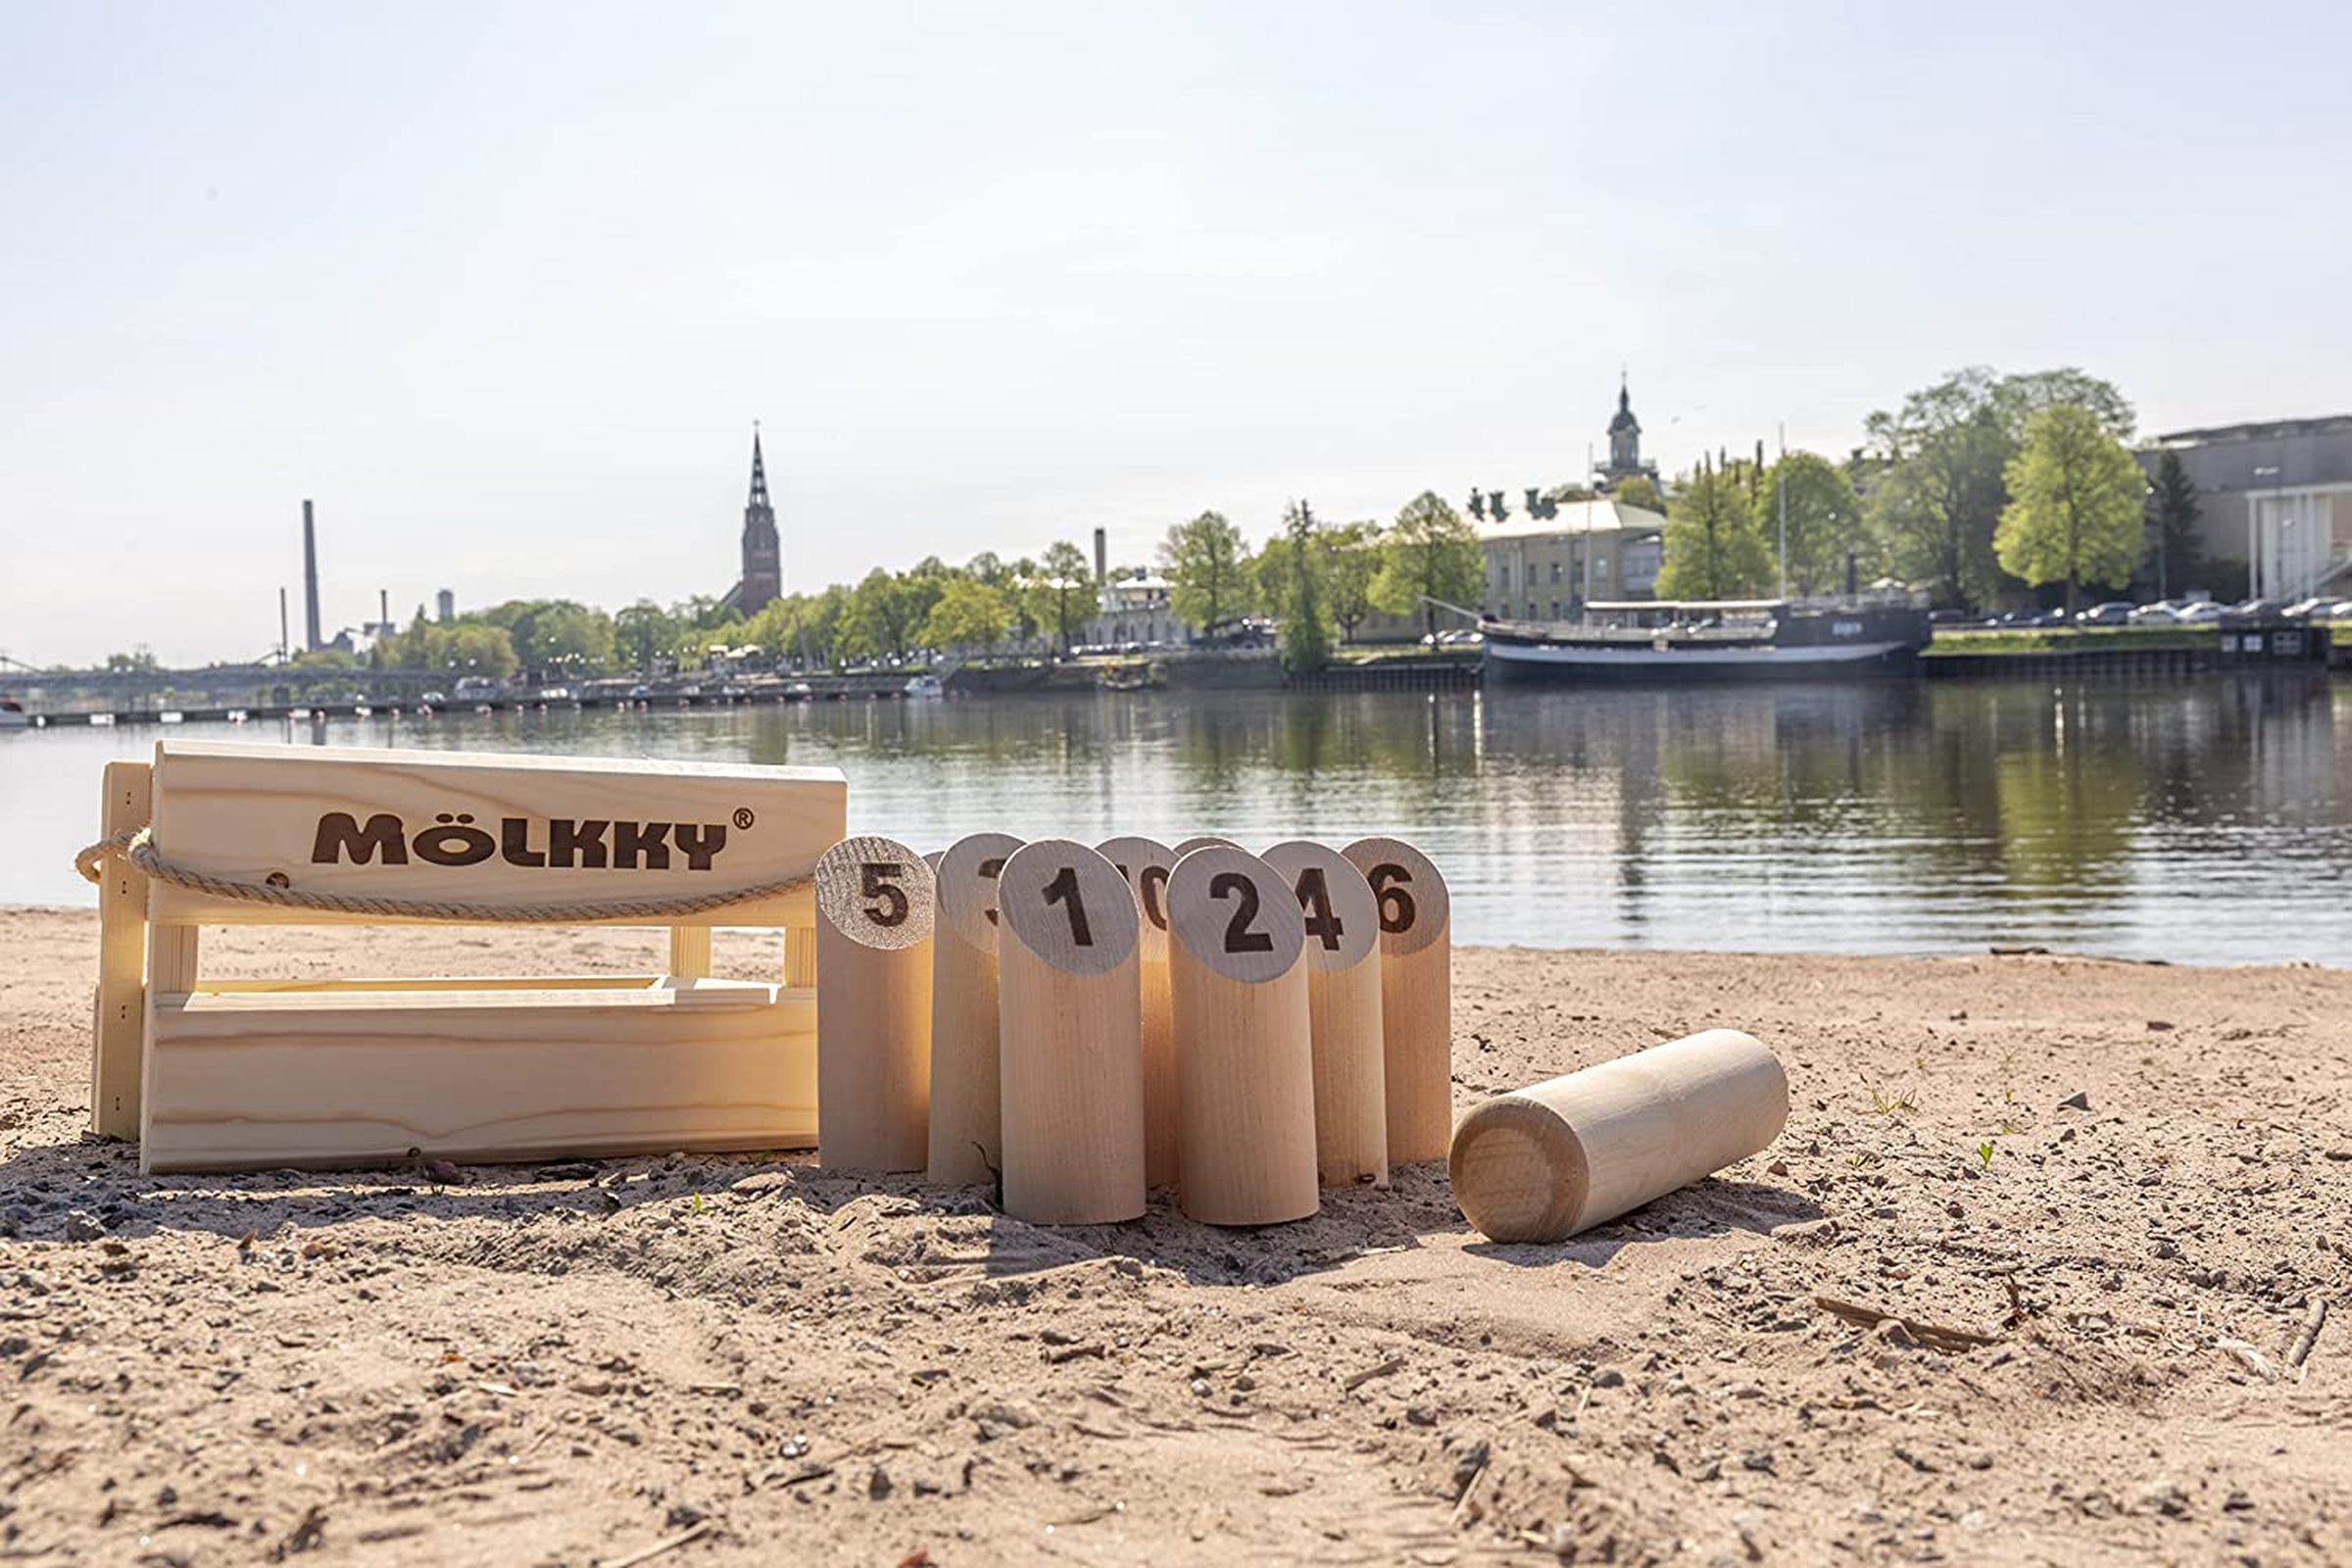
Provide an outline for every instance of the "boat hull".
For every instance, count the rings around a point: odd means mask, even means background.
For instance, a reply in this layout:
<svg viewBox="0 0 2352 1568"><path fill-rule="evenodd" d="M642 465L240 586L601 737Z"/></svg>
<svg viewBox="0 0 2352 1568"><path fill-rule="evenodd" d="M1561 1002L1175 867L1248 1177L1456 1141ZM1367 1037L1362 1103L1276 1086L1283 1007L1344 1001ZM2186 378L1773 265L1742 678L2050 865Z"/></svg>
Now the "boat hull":
<svg viewBox="0 0 2352 1568"><path fill-rule="evenodd" d="M1749 645L1719 648L1660 648L1639 644L1620 647L1584 644L1499 642L1491 637L1485 647L1485 674L1491 682L1562 684L1854 680L1908 675L1914 671L1918 650L1908 642L1880 641L1819 646Z"/></svg>

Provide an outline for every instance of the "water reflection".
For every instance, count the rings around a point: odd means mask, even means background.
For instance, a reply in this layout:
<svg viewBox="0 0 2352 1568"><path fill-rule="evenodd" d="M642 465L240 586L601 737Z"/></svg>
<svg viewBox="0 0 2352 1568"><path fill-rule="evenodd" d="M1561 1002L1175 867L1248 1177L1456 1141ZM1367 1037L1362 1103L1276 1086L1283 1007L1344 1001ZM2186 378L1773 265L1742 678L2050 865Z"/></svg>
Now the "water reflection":
<svg viewBox="0 0 2352 1568"><path fill-rule="evenodd" d="M981 828L1095 839L1135 831L1170 841L1211 830L1250 843L1396 831L1419 840L1452 878L1457 934L1467 942L1874 952L1962 949L2014 940L2193 961L2305 958L2341 963L2352 949L2345 867L2352 859L2352 686L2232 679L2174 688L1911 682L1822 688L1291 697L1269 694L1150 694L935 703L862 703L695 712L545 712L271 725L288 742L521 750L838 764L851 775L853 825L933 847ZM0 805L57 824L44 853L62 861L84 822L101 757L143 755L153 733L55 731L0 747ZM29 860L0 862L0 898L71 903L79 891Z"/></svg>

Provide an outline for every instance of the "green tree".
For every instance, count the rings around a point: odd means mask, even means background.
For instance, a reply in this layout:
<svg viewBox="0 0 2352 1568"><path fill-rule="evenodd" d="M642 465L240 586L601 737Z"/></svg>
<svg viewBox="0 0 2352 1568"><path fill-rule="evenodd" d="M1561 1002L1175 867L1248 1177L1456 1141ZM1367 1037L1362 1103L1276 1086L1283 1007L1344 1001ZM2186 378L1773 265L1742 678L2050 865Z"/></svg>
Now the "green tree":
<svg viewBox="0 0 2352 1568"><path fill-rule="evenodd" d="M1252 589L1249 555L1241 534L1223 515L1211 510L1170 529L1159 550L1160 562L1171 582L1171 608L1179 620L1206 632L1244 612Z"/></svg>
<svg viewBox="0 0 2352 1568"><path fill-rule="evenodd" d="M1330 633L1321 582L1324 566L1316 526L1306 503L1293 503L1286 511L1284 530L1268 547L1266 555L1277 555L1273 545L1280 543L1281 580L1277 585L1281 626L1280 649L1283 664L1292 672L1310 673L1326 667L1330 659Z"/></svg>
<svg viewBox="0 0 2352 1568"><path fill-rule="evenodd" d="M1382 528L1377 521L1364 520L1322 527L1317 533L1322 559L1325 607L1344 643L1352 640L1356 626L1373 612L1372 587L1381 565Z"/></svg>
<svg viewBox="0 0 2352 1568"><path fill-rule="evenodd" d="M1703 460L1700 467L1673 500L1663 537L1663 562L1655 591L1663 599L1718 600L1750 597L1761 593L1773 574L1771 556L1756 526L1748 464L1736 462L1714 467Z"/></svg>
<svg viewBox="0 0 2352 1568"><path fill-rule="evenodd" d="M1044 552L1030 584L1029 595L1034 622L1058 639L1062 655L1067 658L1076 634L1100 600L1087 559L1080 547L1066 541L1056 541Z"/></svg>
<svg viewBox="0 0 2352 1568"><path fill-rule="evenodd" d="M922 641L931 648L990 651L1002 642L1012 619L1012 609L1006 593L974 577L961 577L950 582L925 618L921 632Z"/></svg>
<svg viewBox="0 0 2352 1568"><path fill-rule="evenodd" d="M2201 511L2196 489L2176 450L2162 452L2148 495L2145 559L2155 599L2170 599L2176 587L2189 583L2202 566L2202 546L2197 530Z"/></svg>
<svg viewBox="0 0 2352 1568"><path fill-rule="evenodd" d="M2022 448L2006 468L2009 495L1994 541L2002 567L2032 584L2064 581L2068 614L2074 612L2080 587L2089 582L2127 584L2139 559L2147 483L2134 459L2090 409L2059 403L2030 416Z"/></svg>
<svg viewBox="0 0 2352 1568"><path fill-rule="evenodd" d="M1757 493L1758 527L1777 552L1785 504L1788 581L1794 593L1807 595L1833 591L1843 582L1847 554L1868 554L1868 529L1859 500L1844 471L1825 458L1806 452L1788 453L1763 473Z"/></svg>
<svg viewBox="0 0 2352 1568"><path fill-rule="evenodd" d="M1382 546L1382 564L1371 587L1372 603L1394 614L1423 613L1428 635L1435 640L1440 602L1466 606L1481 597L1485 580L1484 553L1474 530L1453 509L1433 492L1426 491L1403 507Z"/></svg>
<svg viewBox="0 0 2352 1568"><path fill-rule="evenodd" d="M613 628L616 654L625 666L647 677L654 673L656 661L674 655L681 626L674 615L650 600L642 599L613 615Z"/></svg>
<svg viewBox="0 0 2352 1568"><path fill-rule="evenodd" d="M2112 383L2072 367L2003 376L1992 384L1990 396L2014 441L2023 441L2027 425L2035 414L2054 407L2069 406L2082 408L2092 416L2105 434L2118 441L2129 442L2135 428L2135 411Z"/></svg>
<svg viewBox="0 0 2352 1568"><path fill-rule="evenodd" d="M877 565L850 594L841 624L839 643L851 656L886 657L895 662L904 663L920 622L921 589L905 577Z"/></svg>
<svg viewBox="0 0 2352 1568"><path fill-rule="evenodd" d="M2006 498L2003 469L2012 448L2008 428L1992 398L1996 382L1988 368L1971 367L1908 396L1899 411L1873 413L1866 422L1873 458L1881 466L1870 497L1870 517L1898 575L1930 583L1936 601L1946 606L1984 605L1998 596L2004 583L1990 542Z"/></svg>
<svg viewBox="0 0 2352 1568"><path fill-rule="evenodd" d="M1663 514L1668 511L1667 503L1655 483L1645 475L1636 474L1619 481L1610 492L1611 498L1624 505L1637 507Z"/></svg>

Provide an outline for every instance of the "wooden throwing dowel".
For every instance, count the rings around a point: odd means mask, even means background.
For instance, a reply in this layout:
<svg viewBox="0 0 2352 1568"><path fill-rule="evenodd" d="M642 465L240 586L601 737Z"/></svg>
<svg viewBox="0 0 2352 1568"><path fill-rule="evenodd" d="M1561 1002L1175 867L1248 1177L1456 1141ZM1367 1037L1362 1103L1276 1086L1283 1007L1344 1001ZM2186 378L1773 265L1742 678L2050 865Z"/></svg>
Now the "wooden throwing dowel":
<svg viewBox="0 0 2352 1568"><path fill-rule="evenodd" d="M1324 1186L1389 1185L1382 986L1377 903L1363 874L1335 849L1308 841L1291 841L1269 848L1262 857L1294 890L1302 915L1313 1057L1317 1153L1320 1179Z"/></svg>
<svg viewBox="0 0 2352 1568"><path fill-rule="evenodd" d="M99 978L95 997L91 1095L91 1126L104 1137L135 1140L140 1136L145 1017L146 917L149 879L122 855L112 855L101 863ZM103 768L102 837L147 827L150 815L151 763L143 761L111 761Z"/></svg>
<svg viewBox="0 0 2352 1568"><path fill-rule="evenodd" d="M1785 1071L1770 1051L1744 1032L1713 1029L1544 1082L1483 1103L1466 1114L1452 1139L1448 1170L1456 1200L1474 1228L1497 1242L1553 1242L1611 1219L1764 1149L1778 1136L1788 1118L1788 1095Z"/></svg>
<svg viewBox="0 0 2352 1568"><path fill-rule="evenodd" d="M884 1172L923 1170L928 1156L928 1110L935 886L930 866L907 847L883 837L854 837L833 846L816 864L819 1163L824 1167Z"/></svg>
<svg viewBox="0 0 2352 1568"><path fill-rule="evenodd" d="M1114 866L1092 848L1067 840L1046 840L1023 846L1006 861L999 881L999 958L1003 1106L1003 1171L1005 1213L1030 1223L1080 1224L1118 1222L1140 1217L1146 1208L1145 1127L1136 902Z"/></svg>
<svg viewBox="0 0 2352 1568"><path fill-rule="evenodd" d="M989 1183L1001 1168L997 880L1008 858L1021 847L1021 840L1000 832L967 836L949 848L936 864L937 912L933 956L927 1181L938 1186Z"/></svg>
<svg viewBox="0 0 2352 1568"><path fill-rule="evenodd" d="M1169 879L1171 1010L1178 1077L1180 1198L1184 1213L1198 1221L1223 1225L1260 1225L1305 1218L1319 1208L1312 1052L1301 914L1287 882L1266 862L1238 849L1211 845L1181 857Z"/></svg>
<svg viewBox="0 0 2352 1568"><path fill-rule="evenodd" d="M1348 845L1343 853L1364 875L1377 900L1380 925L1388 1161L1393 1165L1446 1158L1451 1130L1449 899L1443 879L1429 859L1410 845L1393 838L1373 837Z"/></svg>
<svg viewBox="0 0 2352 1568"><path fill-rule="evenodd" d="M1151 1189L1170 1189L1178 1185L1178 1089L1170 1011L1166 888L1176 858L1170 849L1151 839L1133 836L1110 839L1096 847L1129 884L1139 910L1139 957L1145 1114L1146 1179Z"/></svg>

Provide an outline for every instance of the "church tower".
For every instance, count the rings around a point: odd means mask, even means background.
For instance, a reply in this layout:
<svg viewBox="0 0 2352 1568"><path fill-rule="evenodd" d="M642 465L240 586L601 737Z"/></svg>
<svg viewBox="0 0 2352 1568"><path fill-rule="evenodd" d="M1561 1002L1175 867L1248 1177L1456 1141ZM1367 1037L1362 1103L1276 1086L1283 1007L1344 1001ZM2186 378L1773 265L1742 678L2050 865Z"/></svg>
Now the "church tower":
<svg viewBox="0 0 2352 1568"><path fill-rule="evenodd" d="M779 534L767 488L760 440L756 423L749 492L741 537L741 576L722 604L750 617L782 595Z"/></svg>
<svg viewBox="0 0 2352 1568"><path fill-rule="evenodd" d="M1654 466L1642 463L1640 448L1641 425L1630 408L1630 394L1626 380L1622 374L1617 411L1608 425L1609 461L1596 471L1604 485L1614 485L1626 479L1638 476L1648 478L1654 483L1657 477Z"/></svg>

